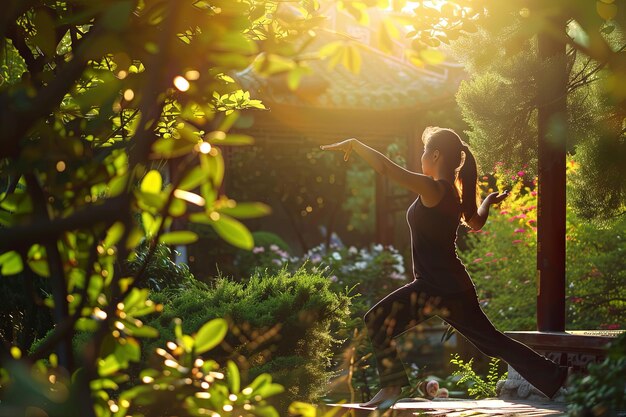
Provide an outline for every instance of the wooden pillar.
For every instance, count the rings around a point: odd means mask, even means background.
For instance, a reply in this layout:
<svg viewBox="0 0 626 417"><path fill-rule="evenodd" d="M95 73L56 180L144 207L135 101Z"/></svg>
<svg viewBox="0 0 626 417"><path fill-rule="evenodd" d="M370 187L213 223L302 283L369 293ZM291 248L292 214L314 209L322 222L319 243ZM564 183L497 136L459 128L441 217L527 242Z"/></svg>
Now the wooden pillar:
<svg viewBox="0 0 626 417"><path fill-rule="evenodd" d="M565 55L565 44L559 39L542 32L538 37L538 51L540 59L546 64L538 79L538 97L539 101L538 118L538 243L537 258L538 280L537 311L537 330L559 332L565 330L565 252L566 204L566 159L567 113L566 103L567 89L567 73ZM565 29L565 19L555 19L553 27Z"/></svg>

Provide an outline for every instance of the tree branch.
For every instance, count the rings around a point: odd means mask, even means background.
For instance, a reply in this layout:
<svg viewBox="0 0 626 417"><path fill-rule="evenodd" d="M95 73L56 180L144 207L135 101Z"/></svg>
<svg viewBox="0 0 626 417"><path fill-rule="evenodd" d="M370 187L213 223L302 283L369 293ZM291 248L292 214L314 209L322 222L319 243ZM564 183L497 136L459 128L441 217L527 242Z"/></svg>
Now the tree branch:
<svg viewBox="0 0 626 417"><path fill-rule="evenodd" d="M106 226L110 225L119 220L122 215L129 210L130 204L130 195L123 195L121 196L107 199L104 203L90 206L86 209L77 212L65 218L51 220L47 219L38 219L27 225L19 225L6 229L0 229L0 253L21 248L27 248L36 243L40 243L58 238L65 231L90 228L97 224L102 223Z"/></svg>

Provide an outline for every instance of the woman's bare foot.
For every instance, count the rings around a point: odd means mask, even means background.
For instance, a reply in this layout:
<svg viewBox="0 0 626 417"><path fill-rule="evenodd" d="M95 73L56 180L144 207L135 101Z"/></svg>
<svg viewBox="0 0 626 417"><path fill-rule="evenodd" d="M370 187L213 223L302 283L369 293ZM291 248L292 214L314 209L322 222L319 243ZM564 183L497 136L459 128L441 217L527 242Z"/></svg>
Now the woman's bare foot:
<svg viewBox="0 0 626 417"><path fill-rule="evenodd" d="M400 394L402 390L400 386L392 386L388 387L383 387L371 400L365 403L361 403L360 406L365 407L370 407L379 405L386 401L393 401L397 399Z"/></svg>

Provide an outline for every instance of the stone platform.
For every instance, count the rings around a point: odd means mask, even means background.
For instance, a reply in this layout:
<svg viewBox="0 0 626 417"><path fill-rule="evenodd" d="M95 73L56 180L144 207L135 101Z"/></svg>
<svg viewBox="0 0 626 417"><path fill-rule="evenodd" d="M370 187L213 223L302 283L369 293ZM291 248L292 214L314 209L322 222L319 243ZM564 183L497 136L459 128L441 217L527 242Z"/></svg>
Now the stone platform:
<svg viewBox="0 0 626 417"><path fill-rule="evenodd" d="M437 416L460 417L470 416L474 417L501 416L564 416L567 408L564 403L544 401L507 401L499 399L469 400L451 399L417 400L401 400L390 409L383 412L372 408L358 407L348 404L337 404L331 405L340 408L332 417L338 417L349 416L352 412L354 417L396 417Z"/></svg>
<svg viewBox="0 0 626 417"><path fill-rule="evenodd" d="M625 331L622 330L581 330L579 331L551 332L525 331L513 331L504 333L508 336L525 344L559 364L573 368L574 373L585 374L589 364L602 362L605 357L606 345ZM509 400L526 399L533 401L547 400L545 396L521 377L513 368L509 366L507 380L498 384L498 393L500 398ZM557 395L556 400L564 401L564 391Z"/></svg>

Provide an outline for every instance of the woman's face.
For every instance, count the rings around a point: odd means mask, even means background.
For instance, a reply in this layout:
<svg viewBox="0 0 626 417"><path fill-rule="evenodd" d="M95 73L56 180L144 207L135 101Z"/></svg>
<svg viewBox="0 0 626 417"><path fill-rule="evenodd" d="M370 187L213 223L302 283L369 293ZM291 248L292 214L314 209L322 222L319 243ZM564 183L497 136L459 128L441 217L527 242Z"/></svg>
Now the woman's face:
<svg viewBox="0 0 626 417"><path fill-rule="evenodd" d="M421 157L422 173L425 175L433 176L434 172L434 162L437 151L433 151L430 147L426 146L423 153Z"/></svg>

